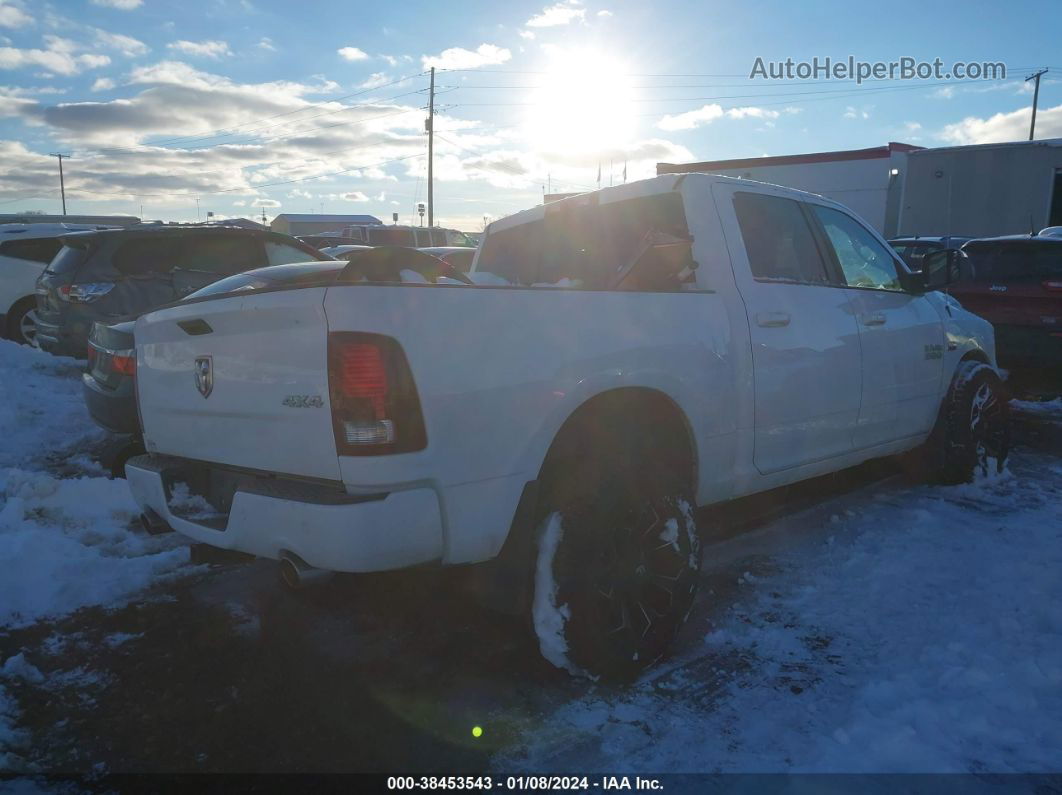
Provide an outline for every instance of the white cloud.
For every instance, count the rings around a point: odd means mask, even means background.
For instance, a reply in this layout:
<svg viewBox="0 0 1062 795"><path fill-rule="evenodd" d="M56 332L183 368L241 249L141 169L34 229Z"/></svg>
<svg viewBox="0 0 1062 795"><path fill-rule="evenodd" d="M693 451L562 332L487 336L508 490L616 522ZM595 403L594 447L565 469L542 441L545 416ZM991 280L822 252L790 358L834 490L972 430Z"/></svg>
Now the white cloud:
<svg viewBox="0 0 1062 795"><path fill-rule="evenodd" d="M347 46L337 50L337 53L344 59L348 61L358 61L367 60L371 57L362 50L356 47L351 46Z"/></svg>
<svg viewBox="0 0 1062 795"><path fill-rule="evenodd" d="M599 17L612 17L613 13L607 9L603 9L598 11L596 15Z"/></svg>
<svg viewBox="0 0 1062 795"><path fill-rule="evenodd" d="M371 74L369 78L359 84L359 88L370 89L379 87L391 81L386 73L382 72L377 72L372 74Z"/></svg>
<svg viewBox="0 0 1062 795"><path fill-rule="evenodd" d="M110 78L102 77L96 79L91 87L91 91L95 92L109 90L115 88L115 81Z"/></svg>
<svg viewBox="0 0 1062 795"><path fill-rule="evenodd" d="M287 198L296 199L304 199L309 200L313 198L313 195L307 191L297 188L292 190L287 194Z"/></svg>
<svg viewBox="0 0 1062 795"><path fill-rule="evenodd" d="M848 119L861 119L865 120L870 118L869 108L867 107L860 109L853 106L847 106L843 114L843 118Z"/></svg>
<svg viewBox="0 0 1062 795"><path fill-rule="evenodd" d="M251 206L256 207L274 208L282 206L280 202L266 197L258 197L251 202Z"/></svg>
<svg viewBox="0 0 1062 795"><path fill-rule="evenodd" d="M511 58L511 52L507 49L484 43L479 46L475 51L457 47L447 49L437 56L422 56L422 65L426 68L434 67L441 69L468 69L504 63Z"/></svg>
<svg viewBox="0 0 1062 795"><path fill-rule="evenodd" d="M179 40L166 45L170 49L188 55L216 59L233 54L229 47L228 43L222 40L206 40L199 42L184 40Z"/></svg>
<svg viewBox="0 0 1062 795"><path fill-rule="evenodd" d="M27 25L32 24L33 18L22 10L22 6L0 0L0 27L17 28Z"/></svg>
<svg viewBox="0 0 1062 795"><path fill-rule="evenodd" d="M529 40L534 40L536 36L534 32L525 30L520 30L519 35L523 38Z"/></svg>
<svg viewBox="0 0 1062 795"><path fill-rule="evenodd" d="M961 145L1027 140L1031 113L1030 108L1021 108L1007 113L998 113L986 118L970 116L957 123L946 125L937 137L949 143ZM1036 136L1039 139L1062 137L1062 104L1053 107L1041 108L1037 111Z"/></svg>
<svg viewBox="0 0 1062 795"><path fill-rule="evenodd" d="M341 198L348 201L357 202L368 202L370 199L366 194L360 191L355 191L342 194Z"/></svg>
<svg viewBox="0 0 1062 795"><path fill-rule="evenodd" d="M95 33L95 42L96 46L114 50L127 57L137 57L145 54L150 50L144 43L132 37L121 34L117 34L96 28Z"/></svg>
<svg viewBox="0 0 1062 795"><path fill-rule="evenodd" d="M799 112L799 108L787 108L781 111L752 106L738 107L724 110L720 105L713 103L692 111L679 114L664 116L656 125L661 129L669 131L692 130L724 117L737 120L748 118L771 120L776 119L783 113L794 113Z"/></svg>
<svg viewBox="0 0 1062 795"><path fill-rule="evenodd" d="M94 5L122 10L133 10L141 6L144 0L90 0Z"/></svg>
<svg viewBox="0 0 1062 795"><path fill-rule="evenodd" d="M0 69L19 69L29 67L40 67L51 73L67 76L75 75L86 69L98 68L110 63L110 58L104 55L89 54L75 55L78 45L67 39L49 35L44 37L46 49L22 49L10 47L0 47Z"/></svg>
<svg viewBox="0 0 1062 795"><path fill-rule="evenodd" d="M258 48L269 51L275 51L276 49L271 38L269 37L262 37L257 45Z"/></svg>
<svg viewBox="0 0 1062 795"><path fill-rule="evenodd" d="M575 20L582 20L585 16L585 10L574 3L558 3L558 4L544 8L541 13L528 20L525 25L529 27L548 27L566 25Z"/></svg>
<svg viewBox="0 0 1062 795"><path fill-rule="evenodd" d="M905 131L909 133L913 133L917 132L922 129L922 123L911 121L905 123L904 127Z"/></svg>

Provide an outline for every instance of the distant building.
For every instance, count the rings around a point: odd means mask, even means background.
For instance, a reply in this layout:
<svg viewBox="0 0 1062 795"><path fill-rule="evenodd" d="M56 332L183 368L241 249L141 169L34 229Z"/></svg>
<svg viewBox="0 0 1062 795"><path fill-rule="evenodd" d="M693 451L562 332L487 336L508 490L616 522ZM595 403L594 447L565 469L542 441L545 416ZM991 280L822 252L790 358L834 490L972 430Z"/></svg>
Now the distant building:
<svg viewBox="0 0 1062 795"><path fill-rule="evenodd" d="M971 235L981 237L1024 233L1062 224L1062 139L1052 139L926 149L909 154L897 232L901 235Z"/></svg>
<svg viewBox="0 0 1062 795"><path fill-rule="evenodd" d="M67 215L61 215L26 213L13 213L9 214L0 214L0 224L9 224L13 223L24 224L49 223L54 224L61 223L81 225L91 225L128 227L140 222L139 218L130 216L80 215L71 214Z"/></svg>
<svg viewBox="0 0 1062 795"><path fill-rule="evenodd" d="M290 213L284 213L276 216L269 225L273 231L292 235L325 234L334 232L338 233L346 226L357 225L382 224L379 219L370 215L295 214Z"/></svg>
<svg viewBox="0 0 1062 795"><path fill-rule="evenodd" d="M926 148L899 143L868 149L679 164L659 163L657 173L706 172L746 178L800 189L825 196L848 206L887 237L955 235L980 237L1027 233L1049 226L1062 225L1062 139Z"/></svg>
<svg viewBox="0 0 1062 795"><path fill-rule="evenodd" d="M575 196L581 194L578 192L570 192L568 193L548 193L543 195L543 203L547 204L551 203Z"/></svg>
<svg viewBox="0 0 1062 795"><path fill-rule="evenodd" d="M208 225L221 226L234 226L246 229L262 231L270 229L270 227L246 218L227 218L225 219L216 219L206 222Z"/></svg>
<svg viewBox="0 0 1062 795"><path fill-rule="evenodd" d="M658 163L657 174L693 172L702 172L749 179L799 189L825 196L849 207L880 232L894 237L900 210L902 187L907 155L921 149L913 145L891 142L887 145L874 148L779 156L710 161L680 164Z"/></svg>

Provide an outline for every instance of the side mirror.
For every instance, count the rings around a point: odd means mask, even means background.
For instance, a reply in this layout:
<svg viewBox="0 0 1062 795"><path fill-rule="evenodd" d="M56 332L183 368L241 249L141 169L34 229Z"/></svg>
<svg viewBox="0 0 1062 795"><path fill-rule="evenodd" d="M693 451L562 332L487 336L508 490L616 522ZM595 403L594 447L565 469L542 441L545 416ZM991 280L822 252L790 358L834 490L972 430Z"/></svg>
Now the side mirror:
<svg viewBox="0 0 1062 795"><path fill-rule="evenodd" d="M933 251L923 256L921 276L925 291L932 291L946 289L951 283L958 281L962 267L967 255L959 249L950 248Z"/></svg>

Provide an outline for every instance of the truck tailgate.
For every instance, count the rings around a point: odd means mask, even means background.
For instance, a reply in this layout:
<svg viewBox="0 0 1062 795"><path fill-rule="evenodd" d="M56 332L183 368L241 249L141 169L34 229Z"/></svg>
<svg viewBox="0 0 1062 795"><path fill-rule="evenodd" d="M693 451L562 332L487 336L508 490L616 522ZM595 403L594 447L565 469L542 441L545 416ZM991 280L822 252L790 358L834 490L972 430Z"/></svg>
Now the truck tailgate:
<svg viewBox="0 0 1062 795"><path fill-rule="evenodd" d="M178 305L145 315L136 324L138 396L147 451L271 472L332 480L340 478L329 405L327 359L327 324L323 309L324 287L236 295Z"/></svg>

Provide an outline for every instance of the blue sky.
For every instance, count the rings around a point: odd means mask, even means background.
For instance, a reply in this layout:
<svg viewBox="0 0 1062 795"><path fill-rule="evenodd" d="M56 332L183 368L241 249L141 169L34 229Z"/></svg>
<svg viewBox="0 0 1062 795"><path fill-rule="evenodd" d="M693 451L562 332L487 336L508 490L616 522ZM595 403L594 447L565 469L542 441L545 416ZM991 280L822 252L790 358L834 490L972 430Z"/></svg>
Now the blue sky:
<svg viewBox="0 0 1062 795"><path fill-rule="evenodd" d="M1042 80L1036 137L1062 136L1062 60L1056 43L1062 15L1057 0L946 3L758 2L667 0L650 4L614 0L373 4L313 0L299 4L269 0L200 0L194 4L139 0L0 1L0 199L4 211L59 210L55 151L66 152L67 198L70 212L122 212L174 220L284 212L366 212L407 221L425 194L426 67L437 65L436 216L440 223L478 230L484 215L495 217L541 202L542 189L579 190L612 181L650 176L656 162L750 157L881 145L890 140L930 146L1023 139L1027 134L1031 87L1023 78L1035 67L1054 67ZM983 81L877 81L861 85L835 80L749 80L753 62L851 57L864 61L926 60L1004 62L1009 78Z"/></svg>

